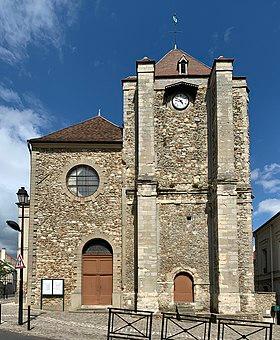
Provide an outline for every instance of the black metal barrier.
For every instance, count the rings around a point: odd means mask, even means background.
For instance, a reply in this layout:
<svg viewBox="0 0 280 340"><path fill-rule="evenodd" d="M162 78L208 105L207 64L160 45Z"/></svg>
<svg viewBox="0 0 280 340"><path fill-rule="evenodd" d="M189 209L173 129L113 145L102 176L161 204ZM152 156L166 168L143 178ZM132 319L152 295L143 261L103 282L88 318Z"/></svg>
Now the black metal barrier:
<svg viewBox="0 0 280 340"><path fill-rule="evenodd" d="M210 340L211 332L211 317L206 317L191 315L182 315L178 313L162 313L162 321L161 336L161 340L176 339L193 339Z"/></svg>
<svg viewBox="0 0 280 340"><path fill-rule="evenodd" d="M108 327L107 340L118 339L128 339L132 340L141 339L145 339L152 340L152 318L153 312L143 311L137 311L125 309L109 308L109 314Z"/></svg>
<svg viewBox="0 0 280 340"><path fill-rule="evenodd" d="M189 339L200 340L211 340L211 324L217 324L217 330L215 339L220 340L226 340L230 339L235 340L255 340L257 335L258 340L272 340L273 324L265 322L242 320L222 318L215 314L211 314L211 316L206 316L179 314L178 309L176 313L162 313L162 321L160 339L163 340ZM129 339L131 340L142 339L152 340L152 324L153 312L143 311L138 311L123 309L109 308L109 315L107 340L118 339Z"/></svg>
<svg viewBox="0 0 280 340"><path fill-rule="evenodd" d="M272 340L273 324L264 322L252 321L243 320L225 319L218 319L218 336L217 340L225 340L229 339L236 340L244 339L248 340L252 340L256 339L255 335L259 336L258 339L261 339L261 335L263 340Z"/></svg>

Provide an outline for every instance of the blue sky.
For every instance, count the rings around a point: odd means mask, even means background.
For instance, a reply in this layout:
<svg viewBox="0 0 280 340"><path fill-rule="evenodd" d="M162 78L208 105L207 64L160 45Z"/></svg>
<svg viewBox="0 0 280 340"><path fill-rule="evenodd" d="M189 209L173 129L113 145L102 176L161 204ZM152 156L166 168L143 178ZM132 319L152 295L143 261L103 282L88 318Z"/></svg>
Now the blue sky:
<svg viewBox="0 0 280 340"><path fill-rule="evenodd" d="M50 132L94 116L100 107L103 115L118 124L122 124L122 107L121 78L135 73L135 60L148 56L157 60L173 47L172 16L176 12L179 22L178 47L211 66L214 58L221 55L235 58L235 75L247 75L250 91L251 153L251 167L253 171L254 207L254 228L280 210L280 155L279 139L280 111L279 96L280 88L278 79L280 75L280 1L270 0L237 0L233 2L215 1L190 2L185 0L138 1L88 0L81 1L59 0L0 0L0 160L1 164L0 175L0 246L6 246L9 251L15 248L16 235L4 225L6 219L16 218L15 193L21 185L29 186L29 156L24 140Z"/></svg>

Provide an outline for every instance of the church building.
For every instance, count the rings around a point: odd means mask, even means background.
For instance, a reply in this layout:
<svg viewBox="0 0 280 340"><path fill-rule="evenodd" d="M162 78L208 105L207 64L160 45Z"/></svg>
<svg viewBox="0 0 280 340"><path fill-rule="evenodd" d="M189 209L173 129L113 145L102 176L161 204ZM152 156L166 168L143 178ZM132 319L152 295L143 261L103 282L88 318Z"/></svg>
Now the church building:
<svg viewBox="0 0 280 340"><path fill-rule="evenodd" d="M136 62L136 74L123 79L123 129L100 115L42 137L28 140L31 156L30 222L28 238L28 259L27 300L36 306L43 304L43 308L61 308L60 296L42 297L42 279L64 279L64 309L97 308L108 306L156 311L174 310L175 305L185 305L197 311L231 314L251 312L255 307L251 214L251 193L249 159L248 89L246 78L233 75L233 59L221 57L214 60L211 68L179 49L173 48L157 62L146 57Z"/></svg>

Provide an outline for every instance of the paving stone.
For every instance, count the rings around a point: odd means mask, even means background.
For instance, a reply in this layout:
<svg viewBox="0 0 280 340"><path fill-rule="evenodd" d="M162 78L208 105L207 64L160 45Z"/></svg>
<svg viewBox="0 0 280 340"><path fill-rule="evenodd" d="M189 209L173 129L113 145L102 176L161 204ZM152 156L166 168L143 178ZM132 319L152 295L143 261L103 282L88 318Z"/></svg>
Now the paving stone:
<svg viewBox="0 0 280 340"><path fill-rule="evenodd" d="M48 311L32 310L32 315L37 317L31 321L32 331L27 331L26 325L21 326L17 325L17 315L18 307L14 304L9 303L2 306L2 319L5 321L0 325L1 329L29 335L45 337L46 339L81 340L94 339L103 340L107 339L107 332L108 314L106 313L61 312L55 311ZM156 315L153 319L153 340L160 340L161 321L161 317ZM276 325L274 327L273 340L277 340L280 339L280 326ZM217 325L212 323L212 340L217 339ZM257 333L249 340L260 340L264 339L263 335ZM232 334L227 336L225 340L237 340L237 334L234 338ZM188 339L185 337L178 337L173 340L182 339ZM248 327L247 331L249 334L250 330Z"/></svg>

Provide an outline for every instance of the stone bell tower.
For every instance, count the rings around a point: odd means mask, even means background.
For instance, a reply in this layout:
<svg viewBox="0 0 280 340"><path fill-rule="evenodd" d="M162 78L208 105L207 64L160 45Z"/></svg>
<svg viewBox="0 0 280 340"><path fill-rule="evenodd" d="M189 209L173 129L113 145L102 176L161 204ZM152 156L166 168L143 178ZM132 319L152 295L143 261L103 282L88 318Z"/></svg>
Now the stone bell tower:
<svg viewBox="0 0 280 340"><path fill-rule="evenodd" d="M174 310L175 305L182 303L197 311L214 312L229 314L251 312L254 308L253 266L252 255L251 196L249 158L248 90L246 78L233 76L233 59L220 57L209 67L176 47L156 62L146 57L136 63L137 74L123 80L124 98L124 141L123 148L125 201L124 234L130 237L123 238L124 270L124 305L136 304L138 309L157 310Z"/></svg>

